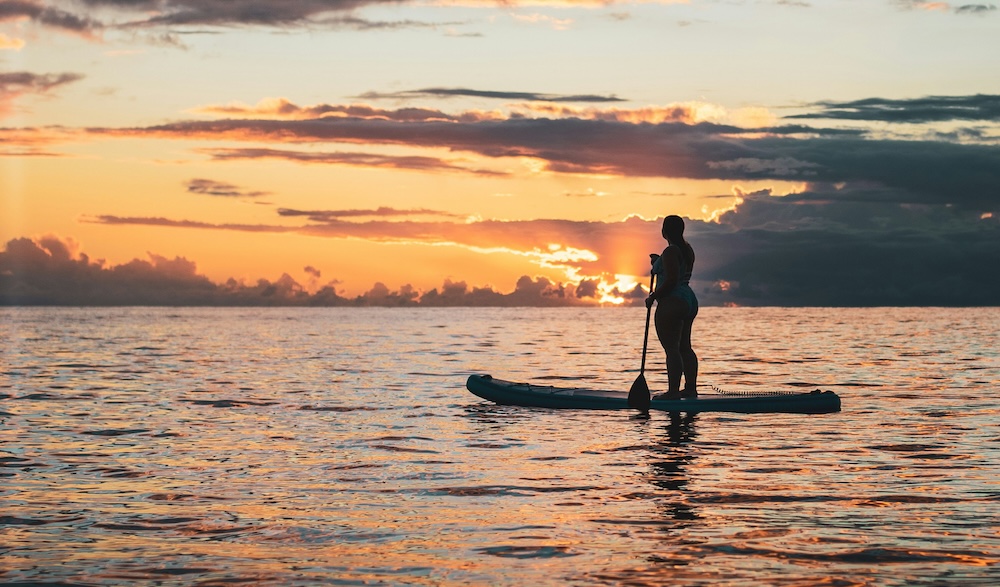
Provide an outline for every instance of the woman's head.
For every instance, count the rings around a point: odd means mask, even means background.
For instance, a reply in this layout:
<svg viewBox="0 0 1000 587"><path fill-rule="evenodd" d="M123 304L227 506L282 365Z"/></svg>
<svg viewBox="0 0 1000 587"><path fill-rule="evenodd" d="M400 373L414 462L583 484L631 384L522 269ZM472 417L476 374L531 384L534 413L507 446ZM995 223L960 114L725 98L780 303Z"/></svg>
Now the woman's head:
<svg viewBox="0 0 1000 587"><path fill-rule="evenodd" d="M684 220L679 216L675 215L671 215L664 218L662 226L662 234L665 239L671 242L676 243L684 242Z"/></svg>

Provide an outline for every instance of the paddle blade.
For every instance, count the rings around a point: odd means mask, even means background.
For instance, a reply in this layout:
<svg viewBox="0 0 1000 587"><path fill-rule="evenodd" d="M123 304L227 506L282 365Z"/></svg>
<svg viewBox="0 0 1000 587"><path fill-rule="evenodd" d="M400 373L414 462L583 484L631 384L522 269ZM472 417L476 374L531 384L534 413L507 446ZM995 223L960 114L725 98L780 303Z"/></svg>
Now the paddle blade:
<svg viewBox="0 0 1000 587"><path fill-rule="evenodd" d="M630 389L627 402L628 406L640 410L644 412L649 410L651 402L650 392L644 374L640 373Z"/></svg>

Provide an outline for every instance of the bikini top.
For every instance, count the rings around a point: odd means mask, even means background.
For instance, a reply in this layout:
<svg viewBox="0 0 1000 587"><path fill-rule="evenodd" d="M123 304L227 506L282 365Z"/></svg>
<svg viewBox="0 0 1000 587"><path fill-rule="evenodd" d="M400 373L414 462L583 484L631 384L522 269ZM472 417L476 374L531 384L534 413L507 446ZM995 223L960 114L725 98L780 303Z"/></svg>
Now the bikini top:
<svg viewBox="0 0 1000 587"><path fill-rule="evenodd" d="M693 266L688 261L683 247L671 243L666 249L676 248L680 256L681 263L680 269L678 274L677 285L685 285L689 284L692 274ZM662 261L663 257L662 255L652 264L652 270L657 276L657 283L663 283L666 278L666 272ZM660 289L658 286L656 289Z"/></svg>

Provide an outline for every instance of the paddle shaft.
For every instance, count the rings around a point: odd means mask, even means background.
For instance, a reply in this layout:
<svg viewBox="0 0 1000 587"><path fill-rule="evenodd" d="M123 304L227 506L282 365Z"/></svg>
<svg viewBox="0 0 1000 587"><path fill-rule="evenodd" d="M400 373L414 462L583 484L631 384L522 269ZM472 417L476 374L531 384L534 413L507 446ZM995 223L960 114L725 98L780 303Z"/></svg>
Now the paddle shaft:
<svg viewBox="0 0 1000 587"><path fill-rule="evenodd" d="M647 353L650 321L652 305L651 304L647 306L647 312L643 344L643 348L640 372L640 375L644 375L644 371ZM650 294L652 296L655 279L655 274L652 274L650 281Z"/></svg>

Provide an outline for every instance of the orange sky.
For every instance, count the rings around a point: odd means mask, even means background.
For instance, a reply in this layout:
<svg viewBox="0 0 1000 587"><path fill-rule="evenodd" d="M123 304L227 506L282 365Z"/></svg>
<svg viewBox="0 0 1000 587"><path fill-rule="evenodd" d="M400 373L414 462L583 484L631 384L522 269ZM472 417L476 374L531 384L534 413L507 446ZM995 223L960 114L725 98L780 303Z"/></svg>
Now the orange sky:
<svg viewBox="0 0 1000 587"><path fill-rule="evenodd" d="M600 284L592 302L610 302L645 279L647 254L662 248L657 218L678 213L721 239L747 227L749 193L787 202L808 196L814 203L891 196L903 204L957 205L944 199L961 196L971 218L993 222L995 205L985 195L994 182L951 188L902 173L926 160L969 162L968 170L949 165L946 173L971 175L997 158L997 117L979 103L997 89L983 72L996 70L1000 20L992 5L878 1L845 10L841 3L589 2L286 2L261 15L245 9L250 2L152 1L125 9L110 1L74 2L0 2L0 239L54 237L108 269L136 260L184 258L212 282L275 280L285 273L311 292L328 285L344 296L363 295L376 283L427 291L451 281L510 293L523 275L575 287L585 280ZM785 206L753 221L766 228L804 226L800 206ZM890 165L868 166L885 152L900 159ZM727 280L720 274L704 275L706 289ZM969 102L960 112L943 97ZM863 99L886 100L877 109ZM709 264L723 272L725 258ZM928 106L946 114L925 115Z"/></svg>

